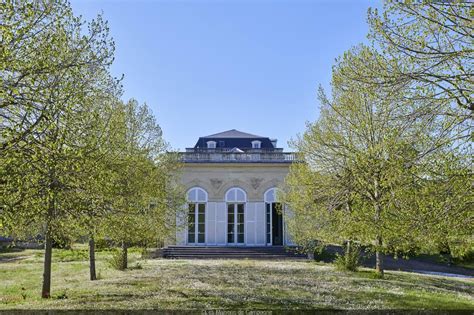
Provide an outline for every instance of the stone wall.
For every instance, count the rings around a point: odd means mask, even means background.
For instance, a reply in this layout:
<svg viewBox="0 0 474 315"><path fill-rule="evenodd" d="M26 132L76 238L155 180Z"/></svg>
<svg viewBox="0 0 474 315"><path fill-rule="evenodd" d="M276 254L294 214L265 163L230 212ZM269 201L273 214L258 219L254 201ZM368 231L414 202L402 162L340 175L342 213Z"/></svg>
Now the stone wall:
<svg viewBox="0 0 474 315"><path fill-rule="evenodd" d="M289 170L289 164L281 163L270 164L262 163L242 163L226 164L222 163L204 164L197 163L195 164L186 164L182 170L181 181L186 189L198 186L208 191L209 201L223 201L226 191L233 187L238 187L243 189L247 194L248 201L263 201L263 194L269 189L282 185Z"/></svg>
<svg viewBox="0 0 474 315"><path fill-rule="evenodd" d="M289 170L289 164L277 163L272 164L262 163L246 163L239 164L205 163L185 164L181 177L181 182L187 190L197 186L207 191L208 197L206 209L206 245L226 245L227 215L227 209L225 195L228 190L234 187L242 188L247 193L247 200L245 208L245 246L265 246L265 208L264 195L267 190L281 186ZM180 245L186 244L186 230L182 219L177 219L176 243ZM290 238L285 232L285 245L291 244Z"/></svg>

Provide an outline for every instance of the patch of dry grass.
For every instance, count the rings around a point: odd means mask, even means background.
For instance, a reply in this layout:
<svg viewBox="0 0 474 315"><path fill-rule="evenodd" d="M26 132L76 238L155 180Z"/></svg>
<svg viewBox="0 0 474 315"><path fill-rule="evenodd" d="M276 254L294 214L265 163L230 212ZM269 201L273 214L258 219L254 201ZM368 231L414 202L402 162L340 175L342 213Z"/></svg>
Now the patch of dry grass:
<svg viewBox="0 0 474 315"><path fill-rule="evenodd" d="M88 280L88 260L81 260L82 255L73 254L75 261L69 261L67 253L56 253L57 260L53 264L52 299L44 300L39 298L41 284L42 260L34 249L14 254L20 259L1 262L1 257L8 254L0 254L0 309L165 309L169 310L200 309L385 309L474 309L474 281L398 272L388 272L385 279L374 279L371 271L365 270L355 273L337 272L332 265L322 265L304 261L207 260L156 260L139 261L143 268L125 271L112 270L106 263L107 252L98 253L98 269L101 279L93 282ZM138 254L132 254L134 260L138 259Z"/></svg>

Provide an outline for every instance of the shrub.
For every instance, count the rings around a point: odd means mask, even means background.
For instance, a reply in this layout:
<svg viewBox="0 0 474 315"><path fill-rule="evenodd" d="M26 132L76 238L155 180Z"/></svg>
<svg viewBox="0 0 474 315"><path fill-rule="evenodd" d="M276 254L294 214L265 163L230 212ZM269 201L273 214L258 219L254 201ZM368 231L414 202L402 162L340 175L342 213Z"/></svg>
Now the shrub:
<svg viewBox="0 0 474 315"><path fill-rule="evenodd" d="M151 258L151 252L146 248L141 248L140 255L140 259L144 260L147 259Z"/></svg>
<svg viewBox="0 0 474 315"><path fill-rule="evenodd" d="M336 254L326 247L319 247L315 249L314 254L314 260L317 261L328 263L334 261L335 257L336 259Z"/></svg>
<svg viewBox="0 0 474 315"><path fill-rule="evenodd" d="M349 271L356 271L360 264L360 250L354 243L350 248L350 250L345 250L343 255L337 254L335 259L334 262L336 269L340 270Z"/></svg>
<svg viewBox="0 0 474 315"><path fill-rule="evenodd" d="M474 250L470 250L465 253L465 254L460 257L460 261L467 262L474 262Z"/></svg>
<svg viewBox="0 0 474 315"><path fill-rule="evenodd" d="M107 262L111 268L118 270L124 270L125 268L123 261L123 256L121 251L117 249L116 249L112 251L110 256L107 260Z"/></svg>
<svg viewBox="0 0 474 315"><path fill-rule="evenodd" d="M310 240L300 244L297 249L296 252L307 254L308 258L308 259L317 260L317 256L318 257L324 252L325 248L324 244L323 243L316 240Z"/></svg>

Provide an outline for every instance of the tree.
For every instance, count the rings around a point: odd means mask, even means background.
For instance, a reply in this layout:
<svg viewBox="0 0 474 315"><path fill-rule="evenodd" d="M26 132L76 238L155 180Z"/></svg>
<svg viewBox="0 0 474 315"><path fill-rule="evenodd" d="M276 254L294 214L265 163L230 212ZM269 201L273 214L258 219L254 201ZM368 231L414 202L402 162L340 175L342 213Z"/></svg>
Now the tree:
<svg viewBox="0 0 474 315"><path fill-rule="evenodd" d="M469 188L472 184L472 154L464 149L454 148L449 148L436 153L435 157L429 160L421 186L416 196L412 196L406 203L411 205L415 205L419 210L418 216L412 218L414 222L418 222L422 230L419 237L428 249L435 253L443 252L449 255L449 259L454 258L461 258L473 250L474 238L474 217L472 192Z"/></svg>
<svg viewBox="0 0 474 315"><path fill-rule="evenodd" d="M42 297L50 298L52 249L52 242L64 237L74 238L85 233L89 236L90 256L90 279L95 280L95 253L94 240L97 235L109 235L123 242L125 255L128 242L142 242L164 236L170 230L171 214L180 202L181 193L173 175L179 165L173 155L165 152L166 147L161 137L161 130L147 106L139 106L134 100L124 105L120 100L121 90L120 81L110 76L109 67L113 59L114 45L109 36L107 24L100 16L88 24L88 31L84 32L85 21L73 15L70 5L65 1L19 2L8 2L1 4L2 31L0 57L0 153L0 225L5 233L15 237L27 237L37 234L44 236L45 252Z"/></svg>
<svg viewBox="0 0 474 315"><path fill-rule="evenodd" d="M410 66L402 68L397 68L395 75L399 79L415 80L418 87L428 86L432 88L419 89L423 96L456 103L460 114L467 113L463 110L474 111L474 105L472 97L474 93L474 69L472 65L474 54L472 43L474 28L472 24L472 2L456 0L458 1L431 2L403 1L405 2L386 1L383 16L378 15L377 10L369 11L369 22L371 29L371 36L390 58ZM421 93L413 93L417 96Z"/></svg>
<svg viewBox="0 0 474 315"><path fill-rule="evenodd" d="M474 92L474 50L472 44L474 28L472 22L473 6L471 2L459 0L451 1L388 1L384 2L384 13L379 13L377 9L369 9L368 18L370 29L369 35L373 48L379 51L382 62L367 64L361 67L357 55L353 56L356 66L346 68L344 75L353 80L374 85L374 87L401 88L407 91L406 97L415 102L423 100L423 106L411 114L416 116L434 113L449 120L457 119L456 137L469 141L470 135L470 122L473 116L474 106L473 96Z"/></svg>
<svg viewBox="0 0 474 315"><path fill-rule="evenodd" d="M296 215L290 217L287 222L290 231L294 241L301 245L305 244L309 252L313 251L318 245L331 244L338 244L355 239L351 226L351 214L354 196L351 186L351 177L340 178L339 170L342 174L346 169L316 171L307 163L294 163L285 181L284 191L281 196L284 202L290 205L291 209L295 209ZM304 160L310 158L308 155L302 154L300 159ZM293 144L298 148L302 141Z"/></svg>
<svg viewBox="0 0 474 315"><path fill-rule="evenodd" d="M68 195L73 208L82 215L77 218L81 233L88 236L89 242L90 280L96 280L95 249L95 240L97 236L102 236L101 224L111 211L113 183L110 179L113 174L109 166L118 156L120 152L116 149L115 144L120 130L115 122L115 111L121 102L112 95L94 95L92 106L81 122L83 128L81 136L77 144L84 149L76 166L75 185L69 190Z"/></svg>
<svg viewBox="0 0 474 315"><path fill-rule="evenodd" d="M130 244L140 244L144 245L155 244L161 238L168 236L172 229L175 213L183 203L183 194L176 182L175 174L179 166L175 156L166 152L167 146L162 137L162 131L152 114L146 105L139 105L135 100L131 100L117 110L121 116L118 128L123 131L117 143L115 143L117 149L116 158L109 165L113 175L112 180L114 188L112 192L113 200L111 206L112 212L106 217L104 233L110 238L121 244L122 261L120 269L127 269L127 250Z"/></svg>
<svg viewBox="0 0 474 315"><path fill-rule="evenodd" d="M0 32L0 152L27 141L27 137L42 133L48 126L47 116L62 108L52 105L52 92L64 87L64 79L74 73L82 77L84 81L77 81L78 87L86 85L112 63L114 47L107 34L108 28L100 16L89 24L87 36L81 34L86 23L74 15L67 1L7 1L0 4ZM66 93L57 93L53 96L56 102L67 103L70 95ZM90 76L83 76L86 71Z"/></svg>
<svg viewBox="0 0 474 315"><path fill-rule="evenodd" d="M2 9L6 23L1 27L4 33L1 58L2 72L1 83L3 87L0 107L1 149L2 153L0 170L2 177L0 184L0 203L3 207L1 221L7 233L18 236L39 232L45 237L45 252L42 297L50 298L52 247L53 240L66 235L72 235L77 232L77 223L82 214L74 209L70 191L77 191L80 167L83 163L83 157L92 149L82 142L81 136L87 132L87 124L100 109L95 98L99 95L115 95L119 89L118 82L109 76L108 68L113 59L113 43L109 38L107 25L100 17L89 23L87 35L83 33L84 22L79 18L73 16L70 6L65 2L7 2Z"/></svg>
<svg viewBox="0 0 474 315"><path fill-rule="evenodd" d="M319 119L314 124L309 124L304 135L296 141L296 148L307 165L292 166L288 182L290 186L288 199L297 221L299 213L304 215L300 221L311 218L306 225L315 230L313 235L328 242L336 240L355 240L363 244L372 246L376 252L376 270L383 275L383 252L394 252L410 250L415 245L423 245L415 242L416 237L422 229L413 224L412 217L419 209L405 205L400 206L399 200L416 194L424 168L423 163L437 143L442 140L439 121L422 116L417 119L407 118L409 113L423 104L406 100L403 96L408 91L395 89L381 88L355 80L348 80L345 74L347 69L360 65L352 61L357 60L365 67L382 60L377 52L362 46L347 52L334 67L332 83L332 99L328 98L321 88L319 96L322 105ZM297 201L302 196L303 201Z"/></svg>

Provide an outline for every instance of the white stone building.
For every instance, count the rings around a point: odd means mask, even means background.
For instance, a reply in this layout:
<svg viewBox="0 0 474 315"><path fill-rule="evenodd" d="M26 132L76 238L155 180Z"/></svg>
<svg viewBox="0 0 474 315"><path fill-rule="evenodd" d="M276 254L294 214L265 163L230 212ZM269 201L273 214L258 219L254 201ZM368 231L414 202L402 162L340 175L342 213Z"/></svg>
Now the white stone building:
<svg viewBox="0 0 474 315"><path fill-rule="evenodd" d="M234 246L276 246L293 245L285 227L285 215L288 210L277 202L277 188L282 184L295 157L294 153L288 153L277 147L275 140L238 131L234 129L220 133L199 138L195 146L181 153L184 164L181 181L187 192L187 220L178 219L176 239L177 245Z"/></svg>

